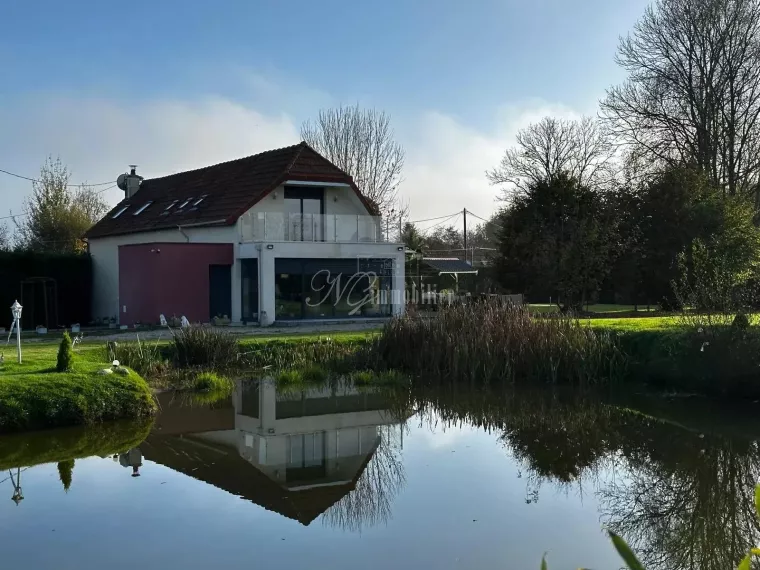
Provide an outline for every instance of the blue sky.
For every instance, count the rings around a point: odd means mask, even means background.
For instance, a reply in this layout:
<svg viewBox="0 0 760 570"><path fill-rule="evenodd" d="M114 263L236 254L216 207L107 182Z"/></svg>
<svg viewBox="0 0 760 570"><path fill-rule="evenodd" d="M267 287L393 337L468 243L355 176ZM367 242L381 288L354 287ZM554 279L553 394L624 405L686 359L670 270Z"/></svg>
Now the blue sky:
<svg viewBox="0 0 760 570"><path fill-rule="evenodd" d="M59 155L70 166L76 181L99 182L112 179L134 160L146 176L165 174L296 142L300 123L325 106L355 103L385 109L392 115L397 136L408 151L402 192L410 202L413 218L430 217L465 207L484 215L494 209L495 189L488 186L482 171L494 165L519 128L547 113L569 116L593 113L606 88L624 77L613 61L619 36L628 32L647 6L646 0L604 1L526 0L346 2L164 1L119 3L83 1L71 3L9 1L3 8L4 31L0 39L0 168L34 176L46 154ZM0 206L18 211L29 186L5 177L0 178ZM117 190L106 193L111 202L120 198Z"/></svg>

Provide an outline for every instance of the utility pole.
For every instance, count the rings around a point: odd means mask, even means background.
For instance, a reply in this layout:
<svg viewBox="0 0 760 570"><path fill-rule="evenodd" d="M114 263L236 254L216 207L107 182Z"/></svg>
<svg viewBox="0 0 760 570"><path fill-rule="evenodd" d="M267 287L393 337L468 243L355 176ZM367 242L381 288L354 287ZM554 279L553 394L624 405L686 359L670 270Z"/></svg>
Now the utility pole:
<svg viewBox="0 0 760 570"><path fill-rule="evenodd" d="M464 244L465 262L467 262L467 227L467 211L465 207L463 210L463 214L464 236Z"/></svg>

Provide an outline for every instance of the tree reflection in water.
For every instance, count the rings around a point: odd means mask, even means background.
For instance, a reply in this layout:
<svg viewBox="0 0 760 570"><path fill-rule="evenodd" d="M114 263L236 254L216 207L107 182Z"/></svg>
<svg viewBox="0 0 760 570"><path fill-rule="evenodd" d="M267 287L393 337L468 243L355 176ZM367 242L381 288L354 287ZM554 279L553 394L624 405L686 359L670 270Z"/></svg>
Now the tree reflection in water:
<svg viewBox="0 0 760 570"><path fill-rule="evenodd" d="M738 441L718 436L700 438L696 433L682 432L676 437L658 440L651 453L637 453L626 456L628 474L624 479L611 481L600 490L603 518L612 529L624 536L650 569L678 568L713 569L734 567L751 546L756 545L760 530L753 503L754 487L760 477L760 456L756 442Z"/></svg>
<svg viewBox="0 0 760 570"><path fill-rule="evenodd" d="M355 488L328 509L322 516L323 524L353 532L360 532L365 528L387 523L391 518L393 501L405 483L405 474L401 454L401 430L405 429L404 422L394 426L378 426L378 444L374 453L356 482Z"/></svg>
<svg viewBox="0 0 760 570"><path fill-rule="evenodd" d="M657 418L646 414L646 400L638 399L636 407L611 403L594 395L553 391L471 391L455 386L438 385L433 388L416 387L400 396L400 406L419 411L421 418L451 427L468 424L496 433L527 476L526 502L536 502L542 484L582 493L587 480L601 504L600 522L623 537L650 570L681 568L702 570L735 567L751 546L757 543L760 533L753 502L755 484L760 480L760 448L750 435L730 435L715 424L705 427L706 415L696 411L674 417L675 411L658 405Z"/></svg>

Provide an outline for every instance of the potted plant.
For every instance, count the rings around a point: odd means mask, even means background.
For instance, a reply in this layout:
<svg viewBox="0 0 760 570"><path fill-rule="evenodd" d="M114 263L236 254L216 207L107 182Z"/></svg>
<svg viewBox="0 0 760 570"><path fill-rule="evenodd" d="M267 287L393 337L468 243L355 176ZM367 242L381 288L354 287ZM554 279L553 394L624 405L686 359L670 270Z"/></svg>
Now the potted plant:
<svg viewBox="0 0 760 570"><path fill-rule="evenodd" d="M111 317L108 324L109 329L116 329L117 327L117 320L115 316L113 317Z"/></svg>

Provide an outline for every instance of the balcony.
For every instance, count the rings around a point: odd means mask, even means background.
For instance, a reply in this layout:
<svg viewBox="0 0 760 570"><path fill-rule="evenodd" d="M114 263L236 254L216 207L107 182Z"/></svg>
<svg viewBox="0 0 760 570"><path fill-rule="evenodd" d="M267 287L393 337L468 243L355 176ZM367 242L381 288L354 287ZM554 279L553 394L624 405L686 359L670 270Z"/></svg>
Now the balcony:
<svg viewBox="0 0 760 570"><path fill-rule="evenodd" d="M306 214L271 212L248 212L240 218L241 242L285 241L292 242L372 243L382 243L387 241L382 232L382 222L380 217L364 215Z"/></svg>

